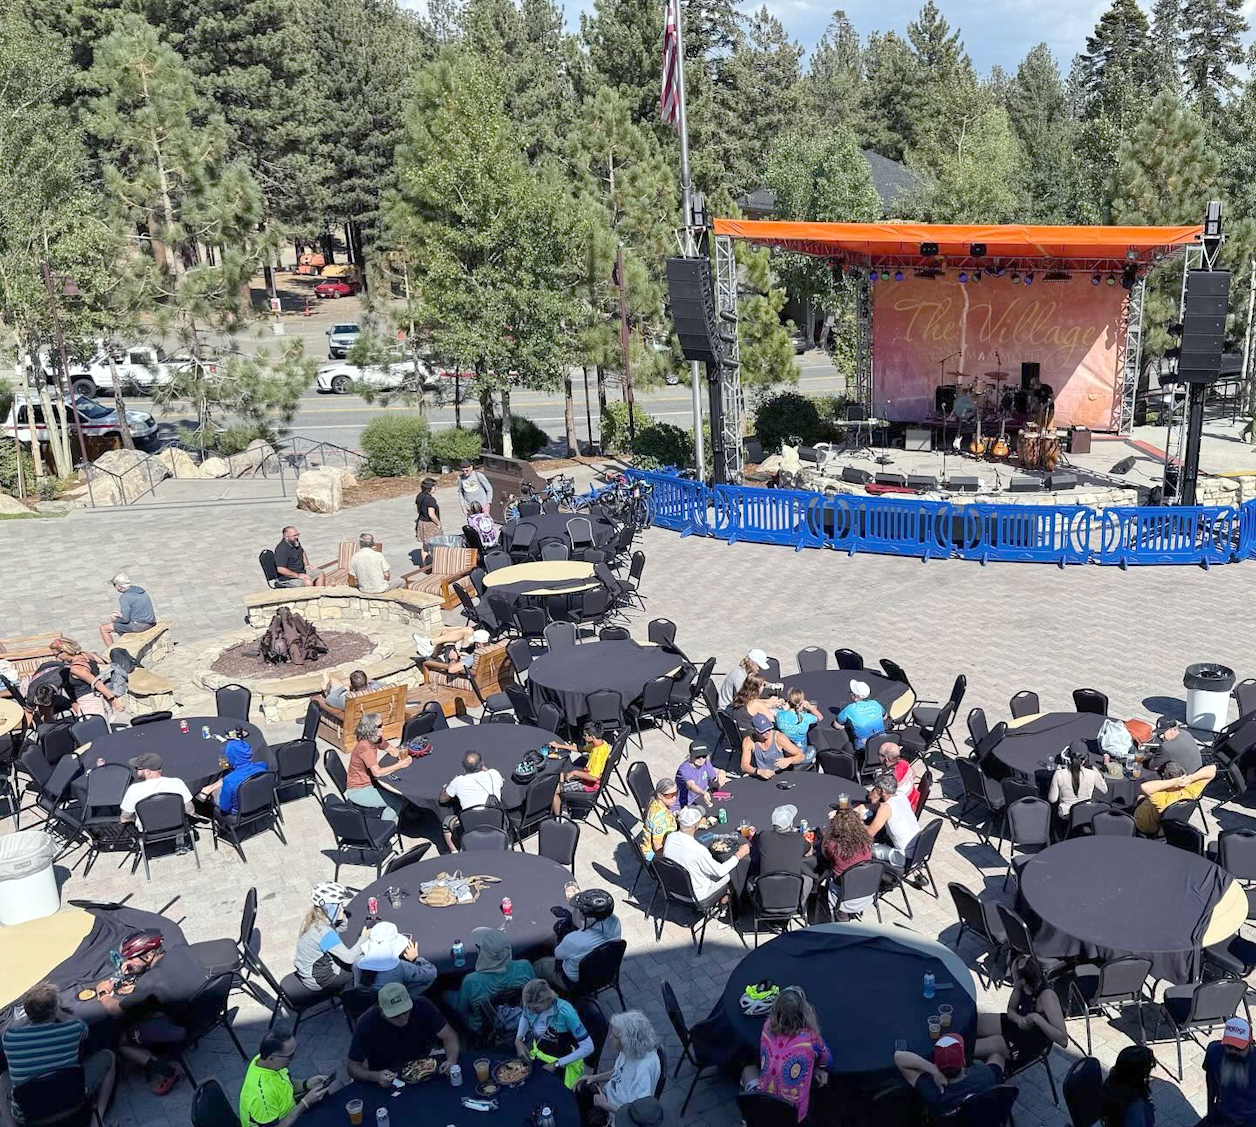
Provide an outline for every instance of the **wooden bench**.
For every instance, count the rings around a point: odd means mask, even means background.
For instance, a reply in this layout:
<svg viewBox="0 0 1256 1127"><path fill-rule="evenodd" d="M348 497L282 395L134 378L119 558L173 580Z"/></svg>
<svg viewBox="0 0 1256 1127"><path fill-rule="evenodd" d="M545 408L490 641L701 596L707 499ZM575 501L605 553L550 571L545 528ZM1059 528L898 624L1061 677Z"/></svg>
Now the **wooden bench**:
<svg viewBox="0 0 1256 1127"><path fill-rule="evenodd" d="M447 717L480 706L480 701L470 680L464 675L452 675L425 663L424 668L425 684L411 691L408 702L411 707L435 700L441 704L442 710ZM506 653L507 642L501 641L487 646L476 656L471 669L471 674L483 697L487 698L513 684L515 680L513 667Z"/></svg>
<svg viewBox="0 0 1256 1127"><path fill-rule="evenodd" d="M170 647L168 635L171 623L158 621L150 630L137 633L115 634L115 639L111 648L121 648L128 652L137 663L142 664L149 659L156 661L168 656Z"/></svg>
<svg viewBox="0 0 1256 1127"><path fill-rule="evenodd" d="M346 754L350 753L356 741L356 726L366 714L377 713L381 719L380 731L383 738L392 741L400 739L406 718L407 686L402 684L382 688L348 698L343 709L332 707L322 698L315 698L320 710L319 737L334 745Z"/></svg>
<svg viewBox="0 0 1256 1127"><path fill-rule="evenodd" d="M55 633L47 633L7 639L0 639L0 660L8 661L15 667L19 678L31 674L42 664L52 658L51 643L61 635Z"/></svg>
<svg viewBox="0 0 1256 1127"><path fill-rule="evenodd" d="M360 547L359 540L340 542L337 559L316 567L324 573L324 586L348 586L356 588L358 584L350 569L352 559ZM382 552L384 543L378 542L373 545L375 551Z"/></svg>

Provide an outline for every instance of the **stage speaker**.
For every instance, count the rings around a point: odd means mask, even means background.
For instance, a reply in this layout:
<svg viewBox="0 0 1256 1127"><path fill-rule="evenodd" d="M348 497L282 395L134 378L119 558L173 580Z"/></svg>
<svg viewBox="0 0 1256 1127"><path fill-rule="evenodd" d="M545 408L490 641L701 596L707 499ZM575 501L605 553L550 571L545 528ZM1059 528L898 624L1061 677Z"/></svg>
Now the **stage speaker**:
<svg viewBox="0 0 1256 1127"><path fill-rule="evenodd" d="M907 485L905 475L889 473L877 473L875 476L875 483L880 485L899 486L903 486Z"/></svg>
<svg viewBox="0 0 1256 1127"><path fill-rule="evenodd" d="M1041 490L1042 482L1038 478L1026 476L1014 476L1007 487L1010 492L1036 492Z"/></svg>
<svg viewBox="0 0 1256 1127"><path fill-rule="evenodd" d="M670 307L683 354L689 360L719 364L722 355L709 262L707 258L672 257L667 259L666 266Z"/></svg>
<svg viewBox="0 0 1256 1127"><path fill-rule="evenodd" d="M1049 474L1048 483L1049 490L1064 490L1076 488L1077 483L1077 478L1075 474L1069 473L1053 473Z"/></svg>
<svg viewBox="0 0 1256 1127"><path fill-rule="evenodd" d="M913 488L930 491L936 491L939 485L937 477L932 475L922 475L908 474L906 481L907 486Z"/></svg>
<svg viewBox="0 0 1256 1127"><path fill-rule="evenodd" d="M976 492L980 485L979 478L974 476L953 476L947 480L947 487L954 491L969 492Z"/></svg>
<svg viewBox="0 0 1256 1127"><path fill-rule="evenodd" d="M927 428L908 427L905 432L905 442L904 447L905 451L926 452L932 449L932 431Z"/></svg>
<svg viewBox="0 0 1256 1127"><path fill-rule="evenodd" d="M1022 362L1021 367L1021 389L1029 389L1040 377L1040 362Z"/></svg>
<svg viewBox="0 0 1256 1127"><path fill-rule="evenodd" d="M873 481L873 475L868 471L857 467L849 466L844 466L841 472L841 480L849 483L858 484L866 484Z"/></svg>
<svg viewBox="0 0 1256 1127"><path fill-rule="evenodd" d="M1092 442L1091 430L1083 427L1073 427L1070 432L1068 449L1070 453L1085 454L1091 452Z"/></svg>
<svg viewBox="0 0 1256 1127"><path fill-rule="evenodd" d="M955 385L943 385L935 388L935 407L936 413L942 416L948 416L953 412L957 391Z"/></svg>
<svg viewBox="0 0 1256 1127"><path fill-rule="evenodd" d="M1131 456L1121 460L1112 466L1109 472L1115 474L1123 474L1127 473L1133 468L1136 463L1136 459Z"/></svg>
<svg viewBox="0 0 1256 1127"><path fill-rule="evenodd" d="M1190 270L1187 274L1178 373L1181 380L1187 383L1209 383L1218 378L1224 345L1225 323L1230 285L1230 271Z"/></svg>

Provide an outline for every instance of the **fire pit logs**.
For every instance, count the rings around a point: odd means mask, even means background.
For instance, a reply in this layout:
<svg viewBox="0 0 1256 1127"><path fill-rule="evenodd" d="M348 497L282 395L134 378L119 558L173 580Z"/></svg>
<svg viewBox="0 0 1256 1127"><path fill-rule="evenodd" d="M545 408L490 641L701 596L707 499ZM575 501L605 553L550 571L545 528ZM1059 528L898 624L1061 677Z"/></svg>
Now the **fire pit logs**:
<svg viewBox="0 0 1256 1127"><path fill-rule="evenodd" d="M265 661L273 663L289 662L297 666L303 666L328 653L328 648L313 625L300 615L282 607L272 618L259 643L261 655Z"/></svg>

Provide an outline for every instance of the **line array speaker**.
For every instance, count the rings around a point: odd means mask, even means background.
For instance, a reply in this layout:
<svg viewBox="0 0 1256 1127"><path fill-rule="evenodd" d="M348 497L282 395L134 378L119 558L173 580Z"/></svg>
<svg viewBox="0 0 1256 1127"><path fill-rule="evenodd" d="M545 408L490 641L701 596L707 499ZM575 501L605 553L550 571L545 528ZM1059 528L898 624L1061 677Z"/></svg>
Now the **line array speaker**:
<svg viewBox="0 0 1256 1127"><path fill-rule="evenodd" d="M1185 383L1206 383L1217 380L1224 348L1225 324L1231 276L1229 271L1190 270L1187 275L1178 376Z"/></svg>
<svg viewBox="0 0 1256 1127"><path fill-rule="evenodd" d="M671 311L684 356L689 360L718 364L722 356L709 260L704 258L673 257L666 260L666 268Z"/></svg>

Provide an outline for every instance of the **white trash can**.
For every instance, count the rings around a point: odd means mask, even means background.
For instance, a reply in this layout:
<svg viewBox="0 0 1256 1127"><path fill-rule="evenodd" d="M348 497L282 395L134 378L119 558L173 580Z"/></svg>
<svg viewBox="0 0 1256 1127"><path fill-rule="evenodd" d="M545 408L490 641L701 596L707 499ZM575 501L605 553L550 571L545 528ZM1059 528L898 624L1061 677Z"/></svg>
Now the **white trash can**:
<svg viewBox="0 0 1256 1127"><path fill-rule="evenodd" d="M1236 675L1233 670L1215 663L1199 663L1187 667L1183 683L1187 691L1186 722L1189 727L1216 732L1225 726L1228 715L1230 693L1236 681Z"/></svg>
<svg viewBox="0 0 1256 1127"><path fill-rule="evenodd" d="M56 843L48 834L38 830L26 830L0 837L0 925L15 925L54 914L60 910L60 899L53 861L57 851Z"/></svg>

